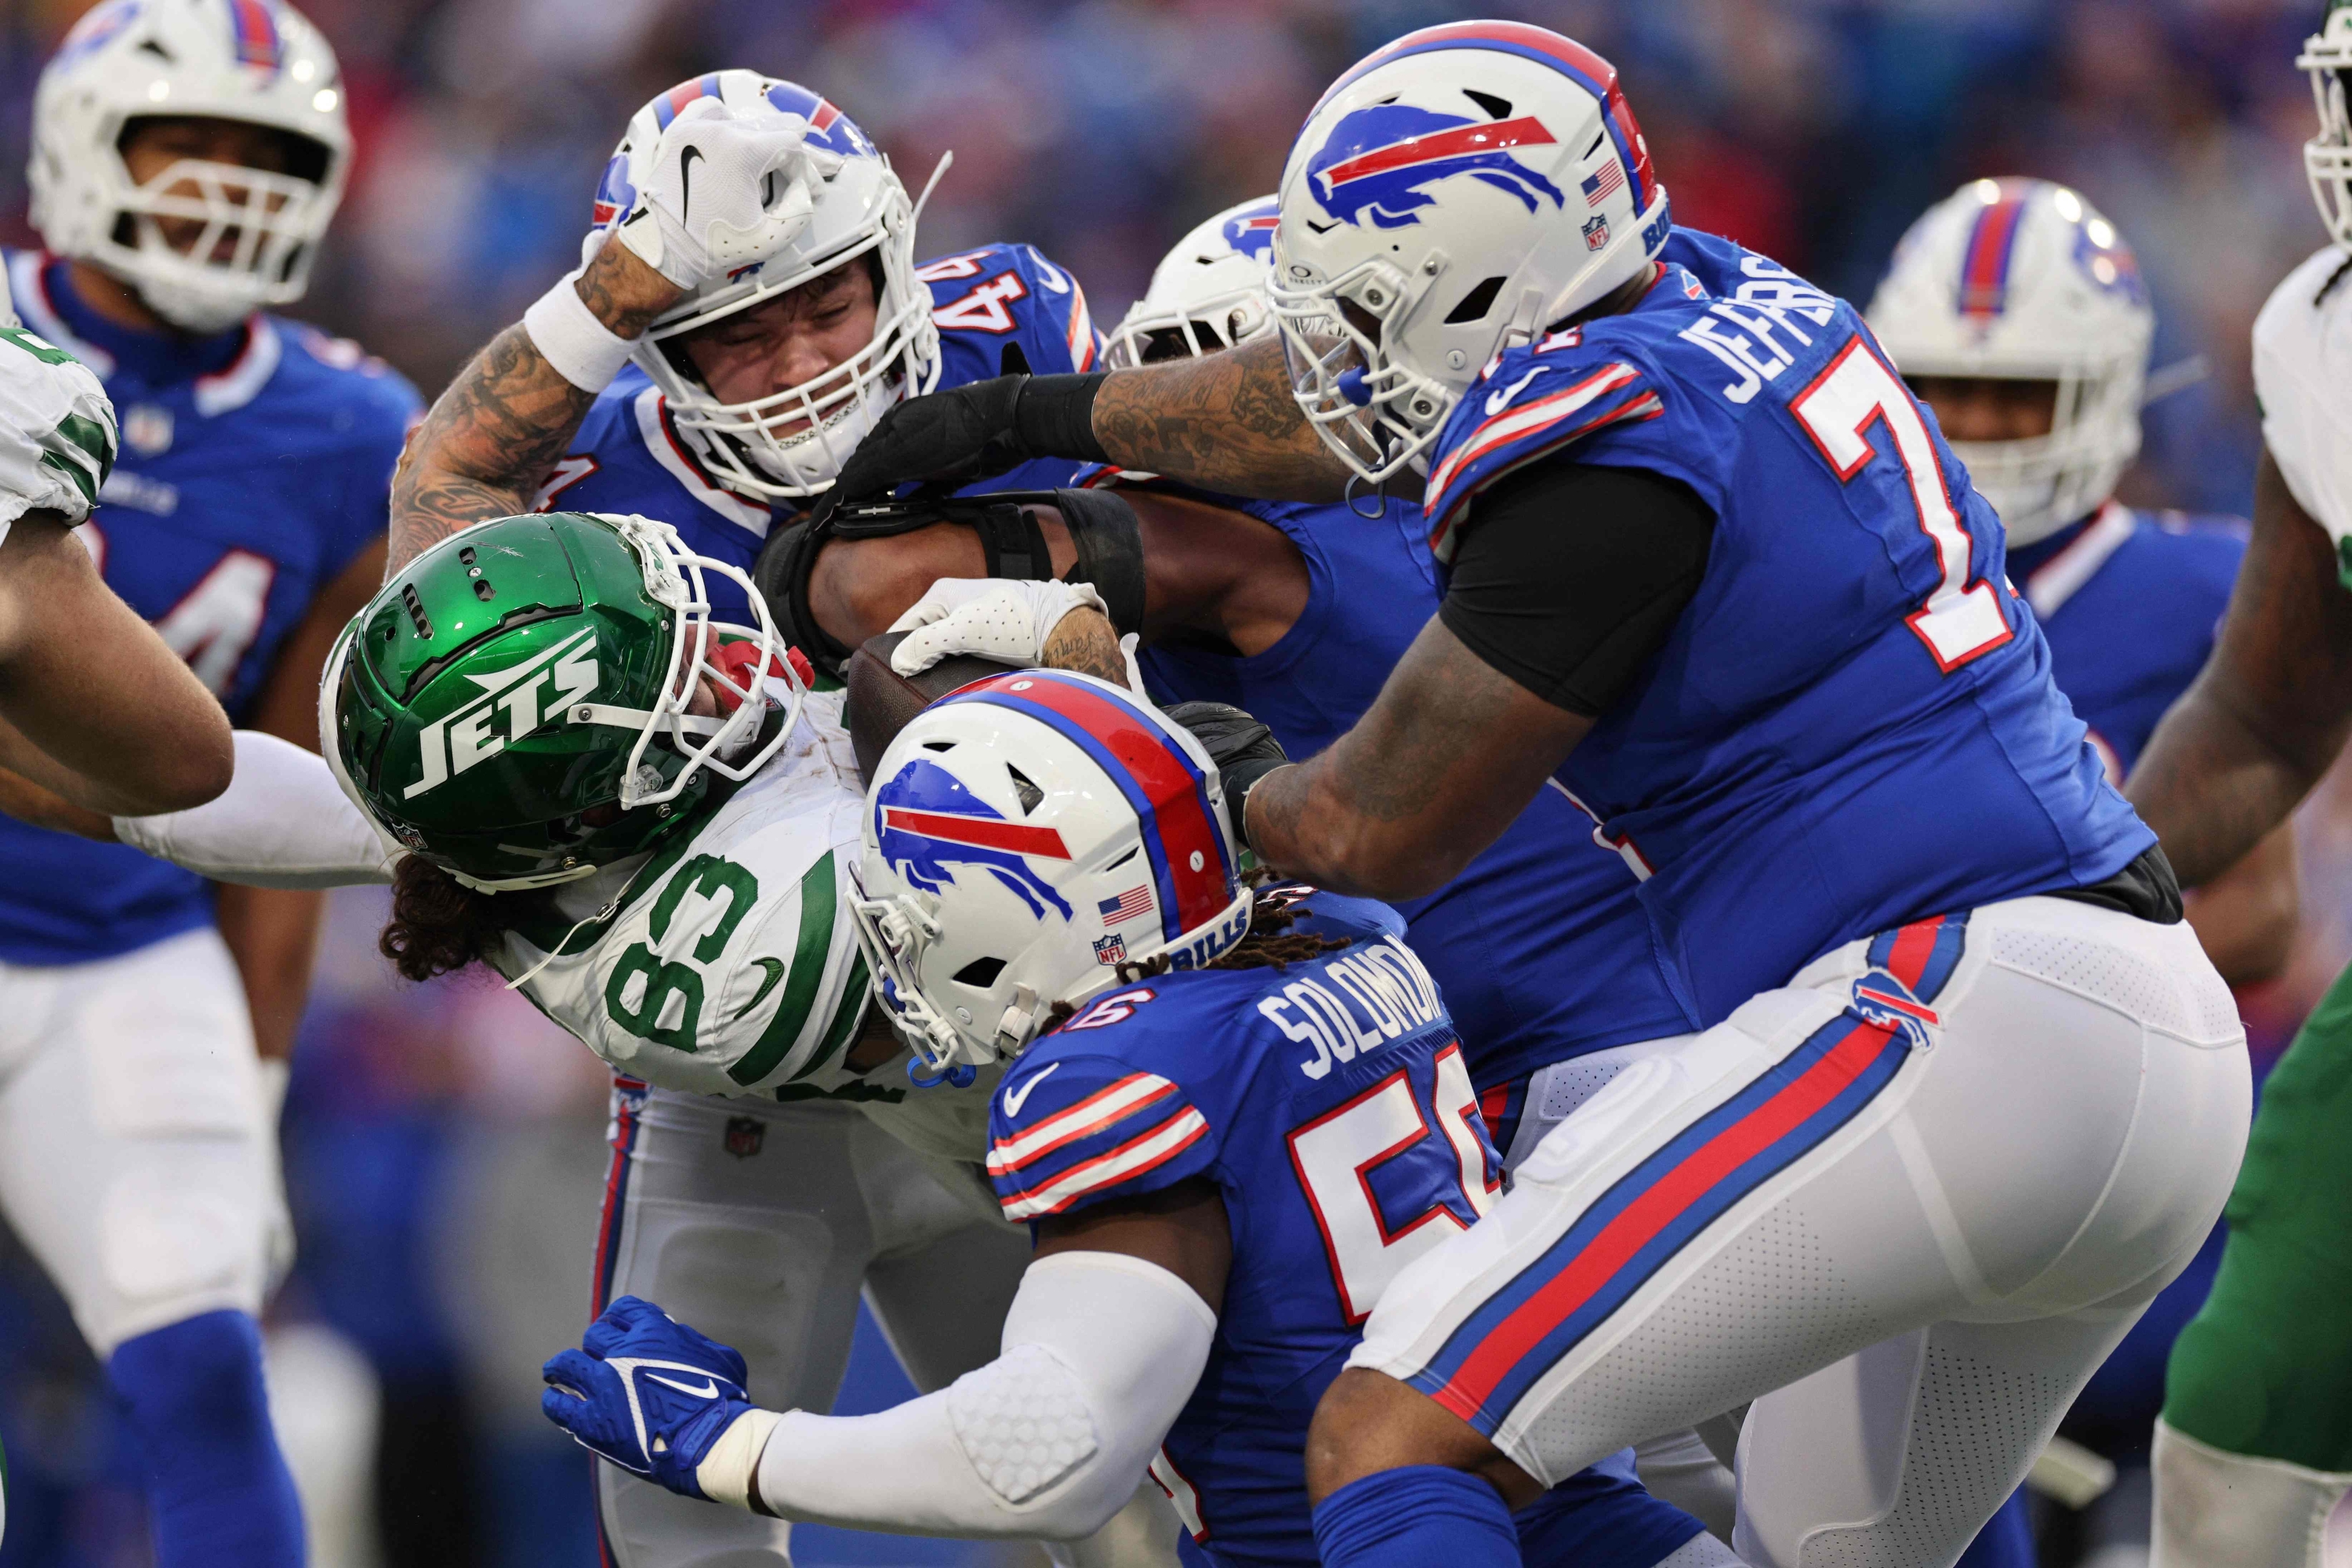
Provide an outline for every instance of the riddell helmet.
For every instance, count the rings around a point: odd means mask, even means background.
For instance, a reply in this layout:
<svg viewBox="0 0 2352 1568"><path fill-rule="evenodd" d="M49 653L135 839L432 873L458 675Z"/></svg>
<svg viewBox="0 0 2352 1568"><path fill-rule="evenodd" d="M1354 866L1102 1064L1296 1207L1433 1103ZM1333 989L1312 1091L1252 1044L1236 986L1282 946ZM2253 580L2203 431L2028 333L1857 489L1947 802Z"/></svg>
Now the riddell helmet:
<svg viewBox="0 0 2352 1568"><path fill-rule="evenodd" d="M654 845L696 816L715 774L740 781L776 753L794 724L805 689L759 596L739 569L688 552L673 528L639 517L560 513L504 518L463 530L415 558L347 627L327 663L321 743L347 795L393 839L474 888L496 891L567 881ZM748 593L757 626L722 628L710 621L706 578L714 574L737 581ZM689 716L689 700L704 676L715 681L722 716Z"/></svg>
<svg viewBox="0 0 2352 1568"><path fill-rule="evenodd" d="M2310 75L2319 120L2319 132L2305 145L2306 168L2314 196L2330 237L2339 245L2352 247L2352 103L2347 100L2352 89L2352 0L2332 0L2319 31L2307 39L2295 63Z"/></svg>
<svg viewBox="0 0 2352 1568"><path fill-rule="evenodd" d="M1111 335L1104 363L1113 368L1217 352L1250 339L1271 324L1265 300L1265 281L1279 208L1276 196L1263 196L1238 205L1203 222L1183 237L1157 266L1145 295L1132 306Z"/></svg>
<svg viewBox="0 0 2352 1568"><path fill-rule="evenodd" d="M134 287L148 306L177 326L197 333L222 331L260 308L288 304L302 297L316 254L342 195L351 147L339 68L331 48L310 23L279 0L109 0L82 16L42 73L34 97L30 220L51 251L93 263ZM180 159L142 184L134 184L120 148L137 120L162 116L214 118L254 123L288 134L299 153L292 172L281 174L205 160ZM202 223L202 234L184 253L165 243L159 219Z"/></svg>
<svg viewBox="0 0 2352 1568"><path fill-rule="evenodd" d="M740 68L708 73L670 89L637 110L601 178L592 217L597 233L610 231L634 206L664 130L687 104L709 96L758 120L805 119L808 143L840 156L840 170L813 185L815 211L799 236L779 254L691 291L651 323L634 354L669 404L679 433L728 487L767 499L803 497L824 489L880 416L904 396L930 391L940 373L939 343L929 289L914 273L915 208L886 157L842 110L806 88ZM705 385L675 340L684 333L793 289L832 269L870 256L876 275L877 311L873 336L858 354L814 380L749 402L723 403Z"/></svg>
<svg viewBox="0 0 2352 1568"><path fill-rule="evenodd" d="M1054 1002L1081 1003L1116 982L1118 964L1166 955L1174 969L1198 968L1239 942L1249 931L1252 894L1240 881L1217 771L1195 739L1124 690L1084 675L1042 669L992 677L944 697L916 716L884 752L866 800L855 911L880 1002L928 1067L938 1072L1016 1056L1046 1024Z"/></svg>
<svg viewBox="0 0 2352 1568"><path fill-rule="evenodd" d="M1365 480L1376 483L1423 458L1461 394L1500 350L1531 339L1631 281L1659 254L1671 230L1666 196L1610 62L1570 39L1533 26L1484 20L1424 28L1376 51L1340 78L1309 114L1284 173L1268 299L1283 334L1297 400L1321 437Z"/></svg>
<svg viewBox="0 0 2352 1568"><path fill-rule="evenodd" d="M1927 211L1907 231L1867 313L1868 321L1904 375L2053 381L2057 390L2051 433L2024 440L1951 442L1975 485L1999 512L2012 543L2032 543L2085 516L2105 500L2141 446L2140 416L2155 320L2135 257L2114 227L2074 190L2042 180L1975 181Z"/></svg>

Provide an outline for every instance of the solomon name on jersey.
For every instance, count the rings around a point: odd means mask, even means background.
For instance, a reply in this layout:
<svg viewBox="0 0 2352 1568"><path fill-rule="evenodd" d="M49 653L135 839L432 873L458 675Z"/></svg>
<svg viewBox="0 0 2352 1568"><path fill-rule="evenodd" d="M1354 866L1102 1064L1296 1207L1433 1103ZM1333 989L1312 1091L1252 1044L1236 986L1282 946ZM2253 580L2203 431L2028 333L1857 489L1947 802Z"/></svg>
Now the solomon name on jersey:
<svg viewBox="0 0 2352 1568"><path fill-rule="evenodd" d="M750 569L772 523L791 518L803 503L788 500L775 504L730 490L705 468L651 380L632 364L599 396L539 496L538 509L641 514L672 524L695 552ZM1102 348L1077 281L1030 246L1000 244L942 258L916 269L931 292L941 361L939 391L1013 372L1063 373L1093 369ZM1080 465L1058 458L1024 463L968 489L1047 489L1067 484ZM741 623L740 589L716 578L710 585L719 619Z"/></svg>
<svg viewBox="0 0 2352 1568"><path fill-rule="evenodd" d="M88 364L104 384L121 425L121 450L81 534L110 587L151 623L237 721L245 717L314 595L385 531L388 484L406 431L422 405L408 382L352 344L289 320L260 313L225 333L195 340L129 331L99 316L73 294L66 262L23 251L6 258L8 289L30 329ZM14 873L0 895L0 959L25 963L71 963L126 952L210 921L211 891L198 877L133 851L0 820L0 858Z"/></svg>
<svg viewBox="0 0 2352 1568"><path fill-rule="evenodd" d="M2262 414L2264 441L2297 503L2336 542L2343 580L2352 587L2352 294L2344 274L2352 254L2332 244L2311 256L2277 286L2255 321L2252 337L2254 382Z"/></svg>
<svg viewBox="0 0 2352 1568"><path fill-rule="evenodd" d="M1316 1404L1356 1342L1359 1326L1402 1267L1487 1213L1501 1187L1501 1163L1483 1129L1462 1047L1433 980L1400 938L1402 921L1381 904L1297 888L1269 895L1307 907L1301 929L1345 940L1346 948L1282 968L1189 970L1113 987L1029 1047L999 1086L991 1120L988 1168L1006 1217L1030 1223L1201 1178L1222 1195L1233 1239L1231 1268L1208 1363L1151 1468L1188 1528L1181 1551L1188 1563L1317 1563L1303 1479L1304 1440ZM1591 1500L1637 1549L1583 1559L1599 1566L1654 1563L1699 1531L1697 1522L1654 1502L1628 1521L1629 1495Z"/></svg>
<svg viewBox="0 0 2352 1568"><path fill-rule="evenodd" d="M1496 478L1544 458L1646 469L1688 486L1717 517L1705 575L1664 647L1558 772L1560 781L1654 869L1637 894L1702 1023L1710 1025L1834 944L1926 915L2101 881L2155 843L2106 779L2082 726L2051 681L2047 644L2005 583L2003 531L1854 310L1763 257L1711 236L1681 229L1668 241L1655 281L1635 307L1500 353L1456 406L1433 453L1425 510L1441 559L1476 518L1475 496Z"/></svg>
<svg viewBox="0 0 2352 1568"><path fill-rule="evenodd" d="M866 1007L870 976L848 908L864 795L835 691L810 694L794 731L780 752L694 826L646 860L628 861L542 896L511 895L529 914L514 921L492 963L545 1014L624 1075L683 1092L856 1100L892 1133L928 1153L976 1164L985 1147L988 1095L1002 1069L985 1070L971 1086L909 1091L899 1058L862 1077L845 1067Z"/></svg>
<svg viewBox="0 0 2352 1568"><path fill-rule="evenodd" d="M1559 788L1534 799L1501 837L1440 892L1400 904L1414 952L1439 981L1456 1025L1498 1139L1516 1108L1508 1089L1536 1069L1591 1050L1688 1032L1697 1026L1670 987L1634 894L1648 868L1596 836L1596 822ZM1301 552L1310 583L1307 604L1285 636L1255 656L1223 655L1169 641L1140 651L1139 660L1155 700L1218 700L1240 707L1267 724L1293 758L1322 752L1363 715L1441 599L1418 505L1392 500L1371 520L1348 507L1204 496L1280 530ZM1577 962L1561 964L1556 955L1572 950Z"/></svg>
<svg viewBox="0 0 2352 1568"><path fill-rule="evenodd" d="M2089 729L2089 740L2115 784L2127 776L2164 713L2201 671L2210 654L2247 545L2248 525L2243 519L2137 510L2111 500L2090 517L2009 554L2009 578L2032 608L2050 647L2054 681Z"/></svg>

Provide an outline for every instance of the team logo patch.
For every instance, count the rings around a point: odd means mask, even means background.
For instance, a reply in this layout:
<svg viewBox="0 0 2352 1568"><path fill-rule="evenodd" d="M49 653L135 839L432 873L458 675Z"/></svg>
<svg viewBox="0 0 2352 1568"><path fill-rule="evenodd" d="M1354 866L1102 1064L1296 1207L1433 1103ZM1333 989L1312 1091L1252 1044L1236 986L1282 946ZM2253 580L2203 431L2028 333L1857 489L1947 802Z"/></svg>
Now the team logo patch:
<svg viewBox="0 0 2352 1568"><path fill-rule="evenodd" d="M1031 858L1067 862L1072 858L1057 829L1012 822L970 793L950 773L926 759L910 761L874 795L878 853L916 889L937 894L955 879L958 866L982 868L1023 900L1033 915L1042 920L1049 907L1068 921L1075 911L1057 889L1030 868Z"/></svg>
<svg viewBox="0 0 2352 1568"><path fill-rule="evenodd" d="M1610 243L1611 228L1606 216L1594 215L1582 225L1582 233L1589 251L1598 251L1602 249Z"/></svg>
<svg viewBox="0 0 2352 1568"><path fill-rule="evenodd" d="M598 679L594 631L590 627L502 672L467 676L482 692L454 712L426 726L420 735L420 777L403 790L404 800L428 792L502 751L510 741L521 740L595 689Z"/></svg>
<svg viewBox="0 0 2352 1568"><path fill-rule="evenodd" d="M1113 933L1094 941L1091 945L1098 964L1114 965L1127 962L1127 951L1122 935Z"/></svg>
<svg viewBox="0 0 2352 1568"><path fill-rule="evenodd" d="M1555 137L1533 116L1486 122L1390 102L1344 115L1307 166L1308 187L1324 209L1341 221L1392 228L1419 223L1418 210L1434 204L1427 187L1454 176L1467 175L1516 197L1533 215L1541 196L1564 208L1560 188L1512 155L1508 148L1554 144Z"/></svg>
<svg viewBox="0 0 2352 1568"><path fill-rule="evenodd" d="M754 1157L761 1152L764 1143L765 1123L751 1117L735 1117L729 1120L724 1128L723 1141L726 1152L740 1160Z"/></svg>
<svg viewBox="0 0 2352 1568"><path fill-rule="evenodd" d="M1932 1028L1940 1025L1940 1015L1918 1000L1909 988L1885 970L1874 970L1853 983L1851 1011L1864 1021L1901 1034L1914 1049L1925 1051L1933 1046Z"/></svg>

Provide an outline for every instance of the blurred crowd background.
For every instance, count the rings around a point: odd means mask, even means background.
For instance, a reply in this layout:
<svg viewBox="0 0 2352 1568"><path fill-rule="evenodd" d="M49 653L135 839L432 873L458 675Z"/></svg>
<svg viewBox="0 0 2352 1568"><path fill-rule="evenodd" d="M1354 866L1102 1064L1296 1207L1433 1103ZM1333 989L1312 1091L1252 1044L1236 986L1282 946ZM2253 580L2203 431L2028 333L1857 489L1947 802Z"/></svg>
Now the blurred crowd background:
<svg viewBox="0 0 2352 1568"><path fill-rule="evenodd" d="M1403 30L1478 11L1420 0L300 0L342 56L359 153L351 192L309 300L295 312L362 342L434 395L466 356L574 262L597 172L633 108L679 79L737 64L814 86L864 124L918 191L944 152L956 157L923 217L924 255L1000 238L1032 241L1079 277L1104 327L1139 292L1161 251L1202 216L1275 186L1292 134L1320 88L1353 59ZM2069 181L2114 218L2138 252L2159 309L2158 365L2203 359L2205 378L2155 406L2128 500L2200 511L2245 511L2260 437L2246 361L2249 323L2273 283L2324 239L2301 174L2312 100L2292 58L2323 9L2313 0L1507 0L1503 12L1570 33L1618 62L1681 222L1733 235L1847 295L1865 300L1907 221L1966 177L2023 173ZM339 896L297 1065L285 1136L302 1261L273 1315L272 1374L324 1568L588 1568L596 1561L583 1458L537 1416L537 1363L582 1326L603 1176L604 1080L591 1057L491 982L402 985L373 954L380 897ZM149 1561L127 1454L62 1307L14 1249L0 1253L0 1433L10 1455L11 1497L0 1568L133 1568ZM2334 782L2303 816L2306 928L2293 972L2242 999L2261 1058L2272 1058L2352 946L2352 791ZM85 0L0 0L0 244L28 244L23 176L33 82ZM806 1530L794 1543L803 1564L1037 1564L1029 1552ZM904 1394L886 1349L866 1332L842 1408L873 1408Z"/></svg>

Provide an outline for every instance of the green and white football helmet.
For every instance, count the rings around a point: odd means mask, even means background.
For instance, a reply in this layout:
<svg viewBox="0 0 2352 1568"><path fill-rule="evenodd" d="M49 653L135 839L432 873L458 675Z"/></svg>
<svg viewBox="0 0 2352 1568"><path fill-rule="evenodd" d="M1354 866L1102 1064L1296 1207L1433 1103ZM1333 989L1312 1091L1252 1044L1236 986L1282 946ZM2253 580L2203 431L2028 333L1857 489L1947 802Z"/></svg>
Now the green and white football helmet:
<svg viewBox="0 0 2352 1568"><path fill-rule="evenodd" d="M652 847L698 816L719 780L743 781L779 751L798 718L806 689L760 595L740 569L689 552L673 528L640 516L561 513L509 517L474 525L419 555L346 627L325 668L322 748L347 795L393 839L474 889L500 892L567 881ZM715 574L743 587L756 626L720 626L710 618L709 579ZM705 678L718 693L719 715L693 716L688 707Z"/></svg>

